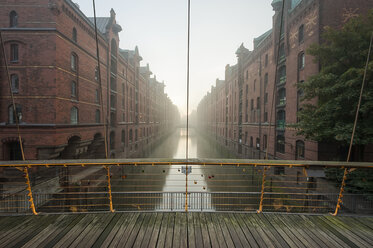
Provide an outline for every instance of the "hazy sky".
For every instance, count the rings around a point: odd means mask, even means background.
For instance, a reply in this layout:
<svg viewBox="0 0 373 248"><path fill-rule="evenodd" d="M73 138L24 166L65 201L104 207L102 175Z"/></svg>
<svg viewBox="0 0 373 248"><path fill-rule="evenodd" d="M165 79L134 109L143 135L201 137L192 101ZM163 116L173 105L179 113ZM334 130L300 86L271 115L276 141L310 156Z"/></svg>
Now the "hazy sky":
<svg viewBox="0 0 373 248"><path fill-rule="evenodd" d="M111 7L115 10L117 22L123 29L120 35L120 47L124 49L133 49L138 45L140 54L143 58L142 67L149 63L150 69L156 76L158 81L165 81L166 87L165 91L177 106L182 114L186 114L186 71L187 39L187 0L96 0L96 6L97 16L102 17L109 16ZM226 64L236 64L235 52L241 43L251 50L253 46L253 38L257 37L271 28L273 11L271 4L272 0L191 0L191 45L190 90L190 111L196 108L202 98L215 82L216 78L224 79L224 72ZM92 0L74 0L79 4L82 11L88 16L93 16Z"/></svg>

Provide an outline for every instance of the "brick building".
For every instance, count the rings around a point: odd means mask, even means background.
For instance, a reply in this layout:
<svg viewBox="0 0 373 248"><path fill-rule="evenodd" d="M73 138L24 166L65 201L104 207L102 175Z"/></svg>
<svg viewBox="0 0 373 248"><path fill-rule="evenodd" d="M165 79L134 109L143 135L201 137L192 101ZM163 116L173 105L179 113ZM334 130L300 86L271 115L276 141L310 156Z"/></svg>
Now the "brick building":
<svg viewBox="0 0 373 248"><path fill-rule="evenodd" d="M110 16L97 18L99 53L100 51L100 71L97 62L94 20L85 16L76 4L69 0L0 0L0 26L6 53L5 57L8 64L12 90L15 97L17 115L13 113L7 74L5 69L4 54L0 52L0 139L2 143L0 147L0 160L20 159L19 144L15 122L19 119L26 159L87 158L104 157L104 136L108 137L109 157L137 157L146 154L171 128L179 118L178 110L164 92L165 83L157 81L148 66L140 66L141 57L137 47L133 50L120 49L118 33L123 29L116 23L115 12L111 9ZM105 132L104 123L107 127Z"/></svg>
<svg viewBox="0 0 373 248"><path fill-rule="evenodd" d="M302 107L300 100L303 94L296 85L319 72L319 65L313 62L313 58L305 52L311 44L321 42L321 34L326 26L340 27L350 19L364 13L373 7L373 1L365 0L289 0L285 2L285 9L283 21L283 28L281 29L281 18L282 0L273 0L272 4L274 11L273 28L254 40L254 48L251 52L242 45L237 50L237 64L225 67L225 80L217 80L215 84L199 104L198 109L199 124L212 137L239 157L252 158L263 158L268 150L269 158L288 159L329 160L339 157L334 147L308 140L296 135L296 130L290 126L297 122L297 113ZM368 161L373 160L372 153L366 153L365 157ZM275 102L271 120L272 99ZM269 123L273 123L271 129Z"/></svg>

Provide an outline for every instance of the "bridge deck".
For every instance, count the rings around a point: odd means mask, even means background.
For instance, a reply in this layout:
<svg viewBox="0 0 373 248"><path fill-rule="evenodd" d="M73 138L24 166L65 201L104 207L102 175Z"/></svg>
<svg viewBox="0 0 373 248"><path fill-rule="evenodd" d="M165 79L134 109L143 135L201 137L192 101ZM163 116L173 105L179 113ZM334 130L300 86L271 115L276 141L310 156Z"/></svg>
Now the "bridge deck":
<svg viewBox="0 0 373 248"><path fill-rule="evenodd" d="M39 216L9 216L0 218L0 247L131 247L266 247L373 247L373 217L345 217L269 214L210 213L120 213L90 214L47 215Z"/></svg>

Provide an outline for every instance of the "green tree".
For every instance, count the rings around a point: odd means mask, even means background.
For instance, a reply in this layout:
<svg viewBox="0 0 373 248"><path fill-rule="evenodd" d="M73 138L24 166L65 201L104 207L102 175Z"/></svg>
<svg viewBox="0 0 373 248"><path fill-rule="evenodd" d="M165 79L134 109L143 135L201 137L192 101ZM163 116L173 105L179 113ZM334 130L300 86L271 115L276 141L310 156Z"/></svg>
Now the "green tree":
<svg viewBox="0 0 373 248"><path fill-rule="evenodd" d="M323 33L322 37L323 41L322 44L314 44L306 51L320 64L320 73L311 77L305 82L297 86L304 92L302 109L298 114L299 121L296 126L298 130L298 134L303 135L308 139L328 143L336 143L343 147L348 147L352 133L354 121L368 53L371 35L373 31L373 10L366 15L352 19L340 29L326 28ZM364 91L354 141L354 147L360 157L363 152L365 145L373 143L373 62L372 55L369 63ZM318 99L314 105L310 103L313 99ZM355 157L355 161L362 158Z"/></svg>

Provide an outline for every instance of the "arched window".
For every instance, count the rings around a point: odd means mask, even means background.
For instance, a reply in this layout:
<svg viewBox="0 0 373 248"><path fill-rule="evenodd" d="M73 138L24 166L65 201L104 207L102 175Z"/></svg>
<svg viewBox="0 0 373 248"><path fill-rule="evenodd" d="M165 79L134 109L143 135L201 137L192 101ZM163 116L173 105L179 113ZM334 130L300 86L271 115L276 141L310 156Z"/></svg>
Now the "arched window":
<svg viewBox="0 0 373 248"><path fill-rule="evenodd" d="M72 38L74 42L77 42L77 31L75 27L74 27L72 31Z"/></svg>
<svg viewBox="0 0 373 248"><path fill-rule="evenodd" d="M12 104L8 108L8 114L9 124L15 124L18 119L19 124L20 123L22 123L22 106L18 104L16 104L15 108L15 112Z"/></svg>
<svg viewBox="0 0 373 248"><path fill-rule="evenodd" d="M298 57L298 69L300 70L304 69L305 65L305 56L304 52L301 52Z"/></svg>
<svg viewBox="0 0 373 248"><path fill-rule="evenodd" d="M19 78L17 74L12 74L11 77L11 89L13 93L18 93L19 91Z"/></svg>
<svg viewBox="0 0 373 248"><path fill-rule="evenodd" d="M78 124L78 108L74 106L74 107L71 108L70 123L73 124Z"/></svg>
<svg viewBox="0 0 373 248"><path fill-rule="evenodd" d="M305 145L304 141L300 140L297 140L296 143L296 159L304 159L305 157Z"/></svg>
<svg viewBox="0 0 373 248"><path fill-rule="evenodd" d="M9 15L10 21L10 25L11 29L13 27L17 27L18 23L18 15L15 11L11 11Z"/></svg>
<svg viewBox="0 0 373 248"><path fill-rule="evenodd" d="M95 116L95 121L96 123L100 123L100 110L96 109Z"/></svg>
<svg viewBox="0 0 373 248"><path fill-rule="evenodd" d="M298 38L299 44L303 43L304 39L304 26L303 24L299 27L298 34Z"/></svg>
<svg viewBox="0 0 373 248"><path fill-rule="evenodd" d="M135 143L138 139L138 131L139 130L135 129Z"/></svg>
<svg viewBox="0 0 373 248"><path fill-rule="evenodd" d="M78 58L76 54L74 53L72 53L71 56L71 68L73 71L77 71L78 65Z"/></svg>
<svg viewBox="0 0 373 248"><path fill-rule="evenodd" d="M11 44L10 48L11 48L10 58L11 62L18 62L19 58L19 48L18 44Z"/></svg>

